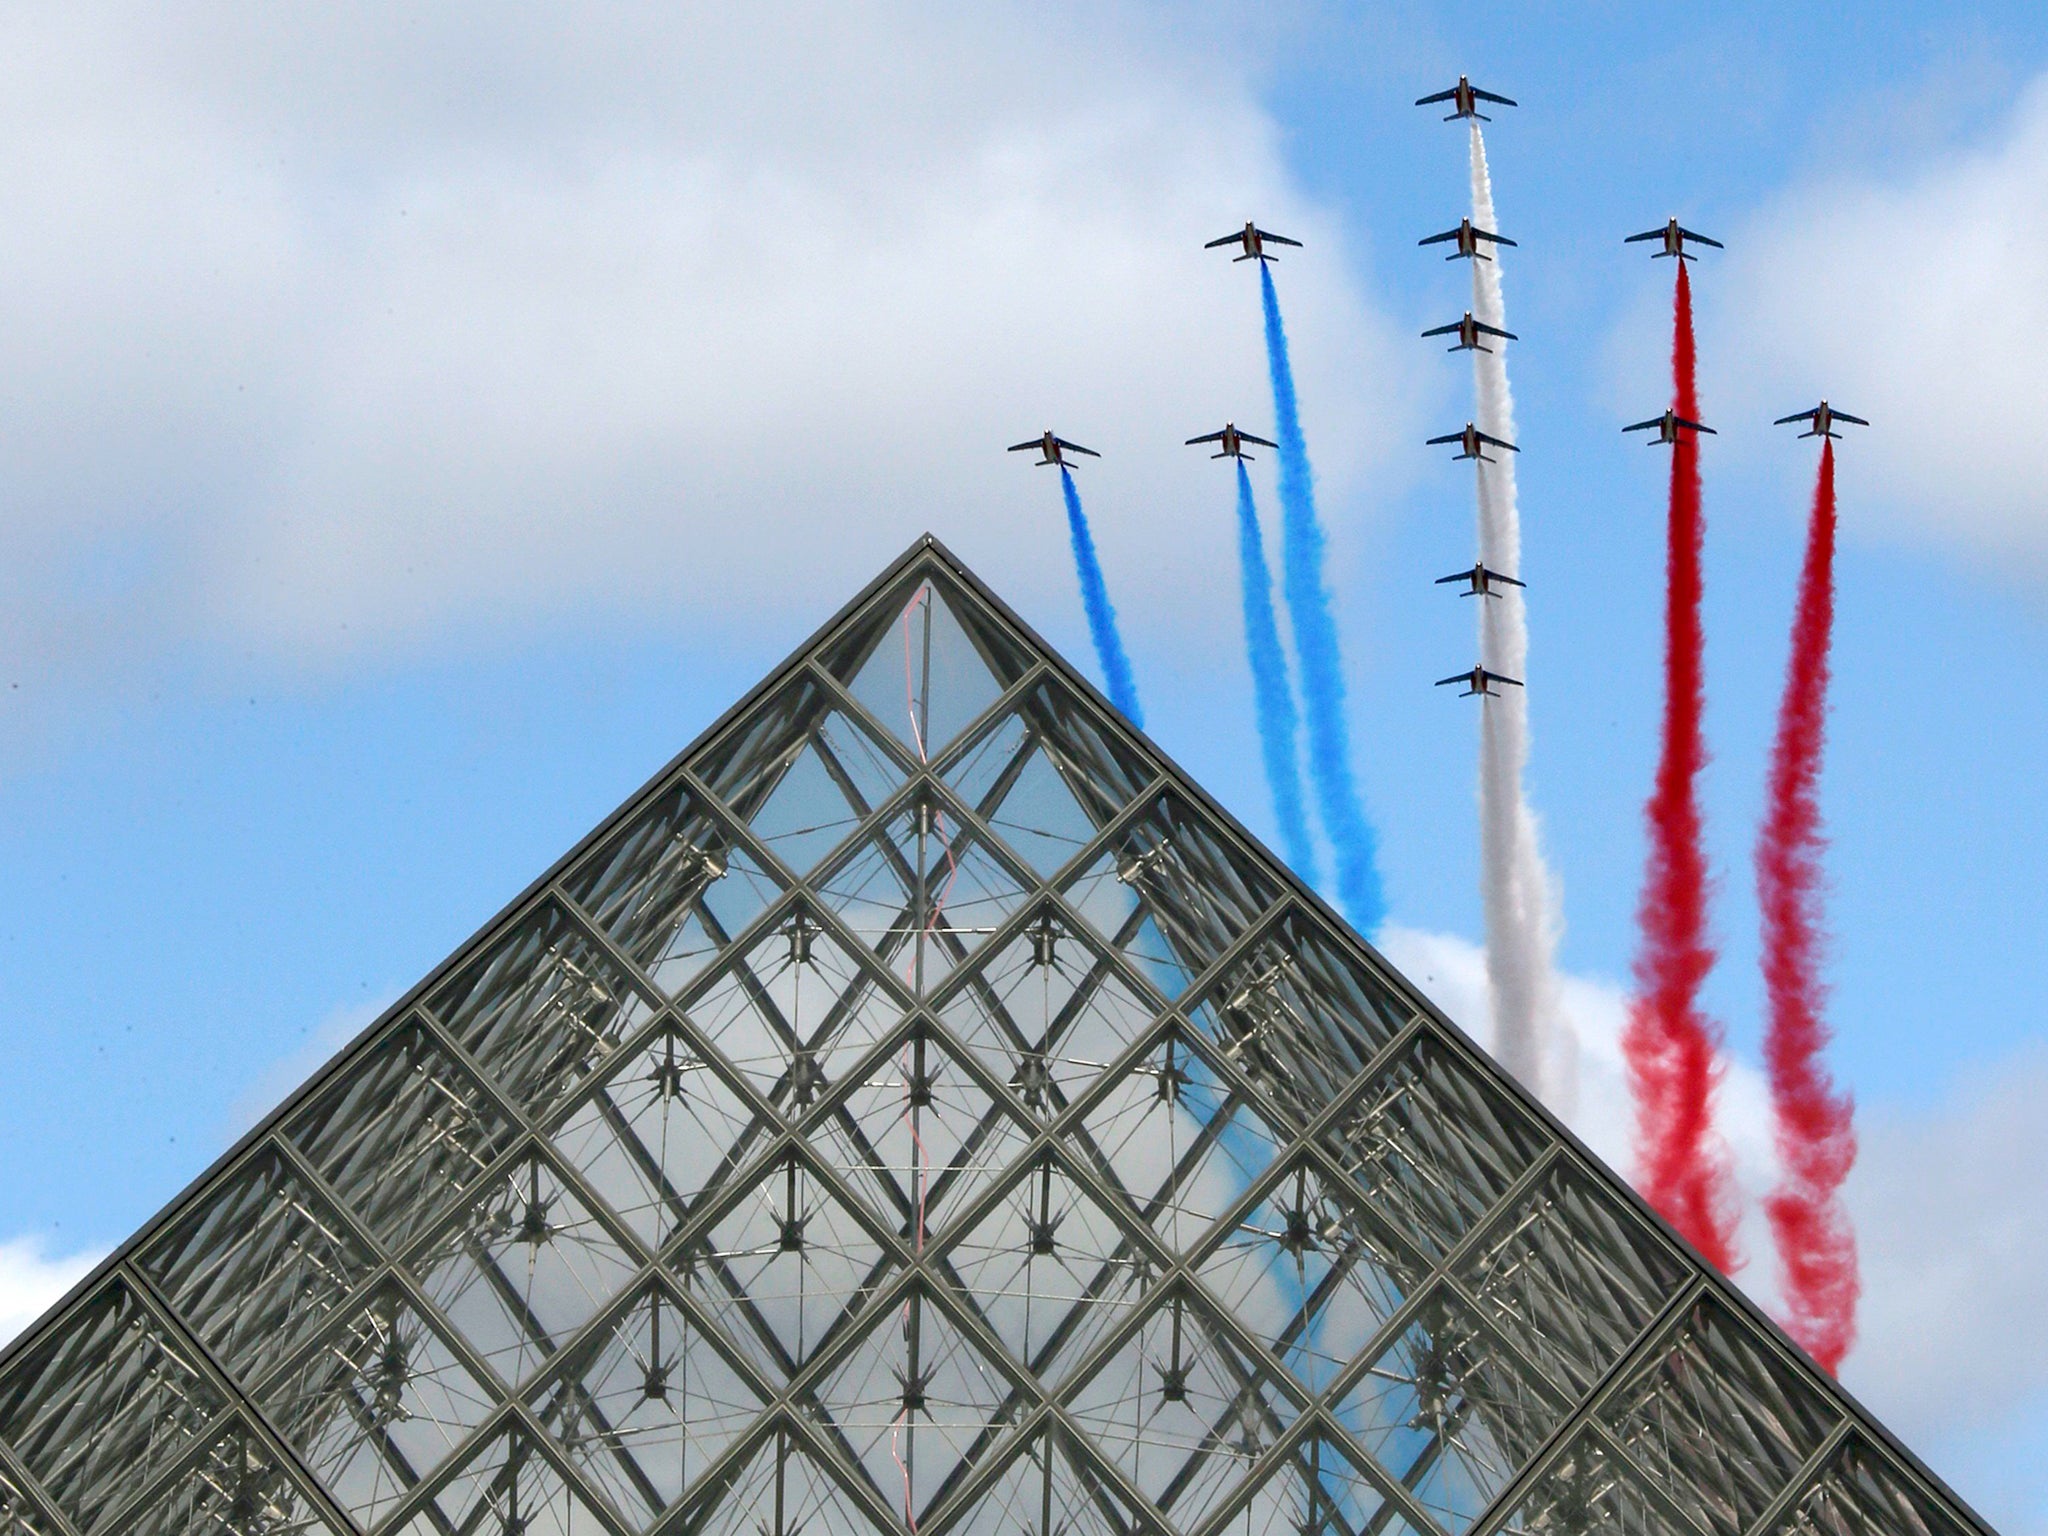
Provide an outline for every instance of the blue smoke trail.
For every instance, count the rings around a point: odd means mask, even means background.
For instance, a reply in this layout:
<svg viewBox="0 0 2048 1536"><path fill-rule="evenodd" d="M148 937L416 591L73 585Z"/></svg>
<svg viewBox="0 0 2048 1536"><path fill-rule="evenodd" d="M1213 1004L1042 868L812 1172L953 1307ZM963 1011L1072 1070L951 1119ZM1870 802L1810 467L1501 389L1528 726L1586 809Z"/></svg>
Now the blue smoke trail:
<svg viewBox="0 0 2048 1536"><path fill-rule="evenodd" d="M1271 595L1271 582L1251 482L1241 459L1237 465L1239 543L1243 614L1263 760L1281 836L1291 865L1310 886L1318 882L1314 849L1308 826L1296 755L1299 724Z"/></svg>
<svg viewBox="0 0 2048 1536"><path fill-rule="evenodd" d="M1061 478L1073 552L1087 619L1112 704L1136 727L1143 729L1143 717L1130 664L1123 646L1090 529L1071 473L1062 465Z"/></svg>
<svg viewBox="0 0 2048 1536"><path fill-rule="evenodd" d="M1266 337L1279 443L1279 491L1283 515L1284 588L1292 619L1308 729L1309 764L1323 823L1335 851L1339 900L1355 926L1370 936L1385 916L1385 902L1376 860L1377 838L1365 816L1351 770L1340 645L1323 574L1323 536L1315 507L1312 472L1300 423L1286 335L1269 266L1260 261Z"/></svg>

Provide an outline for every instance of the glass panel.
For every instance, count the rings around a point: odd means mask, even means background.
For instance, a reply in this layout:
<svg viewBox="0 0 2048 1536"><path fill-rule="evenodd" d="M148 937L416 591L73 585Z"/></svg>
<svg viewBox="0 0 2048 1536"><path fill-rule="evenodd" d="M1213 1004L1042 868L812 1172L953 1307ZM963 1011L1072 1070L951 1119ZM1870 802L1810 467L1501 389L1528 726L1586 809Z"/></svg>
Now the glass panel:
<svg viewBox="0 0 2048 1536"><path fill-rule="evenodd" d="M409 1262L424 1291L469 1344L506 1382L520 1382L552 1354L637 1272L638 1264L539 1156L530 1154L498 1180Z"/></svg>
<svg viewBox="0 0 2048 1536"><path fill-rule="evenodd" d="M225 1398L178 1349L126 1282L115 1276L11 1363L0 1383L0 1434L57 1505L81 1530L93 1530L168 1468L214 1416L227 1407Z"/></svg>
<svg viewBox="0 0 2048 1536"><path fill-rule="evenodd" d="M286 1137L307 1157L377 1237L396 1249L425 1228L463 1188L474 1181L516 1138L516 1129L490 1102L487 1095L417 1020L410 1020L351 1064L293 1120Z"/></svg>
<svg viewBox="0 0 2048 1536"><path fill-rule="evenodd" d="M1838 1415L1815 1389L1719 1300L1704 1296L1681 1321L1671 1339L1602 1410L1602 1421L1654 1480L1719 1536L1731 1536L1746 1529L1823 1439Z"/></svg>
<svg viewBox="0 0 2048 1536"><path fill-rule="evenodd" d="M306 1342L375 1265L375 1259L326 1201L296 1171L275 1145L258 1150L236 1173L201 1197L174 1226L150 1246L138 1262L190 1328L226 1368L244 1382L254 1382Z"/></svg>
<svg viewBox="0 0 2048 1536"><path fill-rule="evenodd" d="M664 1245L705 1195L717 1193L767 1134L736 1089L700 1055L685 1028L673 1023L656 1031L630 1057L614 1066L605 1082L580 1103L551 1138L554 1146L651 1249Z"/></svg>
<svg viewBox="0 0 2048 1536"><path fill-rule="evenodd" d="M604 845L587 855L562 881L563 888L600 927L664 989L673 994L685 987L723 946L780 895L780 885L684 785L665 791Z"/></svg>
<svg viewBox="0 0 2048 1536"><path fill-rule="evenodd" d="M862 963L822 929L816 917L800 909L721 970L685 1008L689 1020L759 1092L792 1118L801 1116L902 1019L902 1005Z"/></svg>
<svg viewBox="0 0 2048 1536"><path fill-rule="evenodd" d="M832 704L830 693L813 678L801 676L700 755L693 767L748 827L754 838L799 876L809 871L904 780L903 768L866 730Z"/></svg>
<svg viewBox="0 0 2048 1536"><path fill-rule="evenodd" d="M1054 1118L1118 1056L1152 1026L1156 1005L1125 980L1113 962L1047 907L955 984L939 1009L941 1019L993 1075L1009 1084L1034 1114Z"/></svg>
<svg viewBox="0 0 2048 1536"><path fill-rule="evenodd" d="M1358 959L1311 914L1297 908L1282 918L1223 975L1190 1012L1195 1023L1298 1125L1307 1123L1348 1086L1416 1011Z"/></svg>
<svg viewBox="0 0 2048 1536"><path fill-rule="evenodd" d="M537 1406L540 1419L571 1461L633 1527L643 1530L713 1463L761 1410L762 1400L666 1289L655 1283L643 1289L628 1308L579 1344Z"/></svg>
<svg viewBox="0 0 2048 1536"><path fill-rule="evenodd" d="M1646 1488L1624 1458L1607 1450L1593 1433L1585 1432L1553 1463L1507 1519L1506 1529L1534 1536L1582 1536L1595 1531L1622 1536L1699 1536L1695 1527Z"/></svg>
<svg viewBox="0 0 2048 1536"><path fill-rule="evenodd" d="M910 1528L996 1444L1015 1407L1013 1388L1003 1372L957 1330L942 1310L915 1289L899 1306L894 1307L817 1386L813 1411L846 1446L882 1498L901 1512Z"/></svg>
<svg viewBox="0 0 2048 1536"><path fill-rule="evenodd" d="M490 1412L493 1397L394 1283L387 1283L316 1353L260 1391L258 1402L332 1497L364 1528L376 1524L414 1484L437 1468Z"/></svg>
<svg viewBox="0 0 2048 1536"><path fill-rule="evenodd" d="M1027 690L1010 712L977 736L942 773L950 787L1037 869L1047 873L1066 864L1079 849L1073 838L1085 841L1138 797L1157 775L1158 767L1132 743L1102 726L1092 709L1056 678L1046 677Z"/></svg>
<svg viewBox="0 0 2048 1536"><path fill-rule="evenodd" d="M1233 1091L1179 1028L1173 1030L1088 1110L1073 1137L1160 1237L1173 1249L1186 1252L1271 1162L1280 1149L1278 1139L1264 1120Z"/></svg>
<svg viewBox="0 0 2048 1536"><path fill-rule="evenodd" d="M1467 1529L1566 1414L1566 1404L1478 1322L1477 1317L1450 1292L1442 1290L1427 1300L1404 1331L1340 1398L1334 1411L1339 1422L1387 1470L1410 1489L1424 1509L1453 1536Z"/></svg>
<svg viewBox="0 0 2048 1536"><path fill-rule="evenodd" d="M1066 899L1115 947L1125 952L1167 997L1175 997L1281 898L1279 885L1249 857L1236 851L1192 804L1169 792L1121 831L1113 843L1065 886Z"/></svg>
<svg viewBox="0 0 2048 1536"><path fill-rule="evenodd" d="M809 1130L808 1140L821 1159L868 1201L873 1212L918 1251L997 1176L1031 1139L1029 1131L998 1106L932 1030L920 1027L890 1056L872 1066L866 1078L839 1098L833 1112Z"/></svg>
<svg viewBox="0 0 2048 1536"><path fill-rule="evenodd" d="M693 1240L672 1262L685 1289L715 1318L748 1361L773 1378L787 1377L841 1330L848 1314L862 1310L893 1267L881 1245L853 1213L832 1196L807 1163L792 1156L763 1171L757 1183L708 1233Z"/></svg>
<svg viewBox="0 0 2048 1536"><path fill-rule="evenodd" d="M656 1008L553 899L545 901L436 993L428 1005L438 1021L531 1119L542 1120L591 1073L603 1065L623 1041L651 1017Z"/></svg>
<svg viewBox="0 0 2048 1536"><path fill-rule="evenodd" d="M237 1421L209 1447L202 1458L149 1500L149 1506L122 1526L123 1536L196 1536L202 1532L231 1536L333 1536L334 1528L321 1516L313 1502L294 1484L256 1434Z"/></svg>
<svg viewBox="0 0 2048 1536"><path fill-rule="evenodd" d="M1687 1268L1636 1215L1570 1165L1560 1161L1468 1259L1461 1273L1467 1288L1488 1316L1546 1371L1553 1383L1573 1394L1583 1393L1628 1346L1687 1274Z"/></svg>
<svg viewBox="0 0 2048 1536"><path fill-rule="evenodd" d="M822 661L874 718L925 760L935 755L1028 668L1029 658L982 605L941 575L927 569L869 608L827 652Z"/></svg>
<svg viewBox="0 0 2048 1536"><path fill-rule="evenodd" d="M1852 1435L1832 1457L1827 1470L1799 1500L1778 1529L1787 1536L1965 1536L1972 1529L1934 1494L1906 1476L1881 1453Z"/></svg>
<svg viewBox="0 0 2048 1536"><path fill-rule="evenodd" d="M1313 1391L1320 1392L1363 1349L1404 1299L1427 1278L1428 1266L1385 1223L1352 1197L1344 1183L1328 1180L1318 1165L1301 1158L1279 1178L1197 1267L1207 1287Z"/></svg>
<svg viewBox="0 0 2048 1536"><path fill-rule="evenodd" d="M1139 1512L1112 1483L1066 1449L1064 1439L1049 1432L1034 1435L948 1529L948 1536L1135 1536L1159 1531L1156 1519Z"/></svg>
<svg viewBox="0 0 2048 1536"><path fill-rule="evenodd" d="M937 1262L1013 1357L1051 1385L1059 1385L1149 1290L1157 1276L1150 1250L1135 1242L1055 1157L1047 1155L944 1252Z"/></svg>
<svg viewBox="0 0 2048 1536"><path fill-rule="evenodd" d="M409 1536L445 1536L456 1531L468 1536L608 1536L607 1527L541 1450L539 1440L516 1425L494 1435L401 1529Z"/></svg>
<svg viewBox="0 0 2048 1536"><path fill-rule="evenodd" d="M17 1487L4 1471L0 1469L0 1536L54 1536L56 1526L26 1493Z"/></svg>
<svg viewBox="0 0 2048 1536"><path fill-rule="evenodd" d="M875 1536L890 1528L876 1525L859 1502L850 1497L796 1436L780 1429L768 1435L746 1462L707 1485L688 1515L673 1529L690 1531L693 1536Z"/></svg>
<svg viewBox="0 0 2048 1536"><path fill-rule="evenodd" d="M1480 1216L1490 1209L1546 1145L1548 1137L1532 1119L1446 1045L1427 1033L1387 1068L1319 1142L1350 1173L1370 1204L1420 1247L1438 1253L1449 1249Z"/></svg>
<svg viewBox="0 0 2048 1536"><path fill-rule="evenodd" d="M1332 1439L1312 1434L1290 1448L1273 1473L1252 1494L1244 1510L1226 1523L1227 1536L1332 1536L1420 1536L1417 1531L1387 1499L1380 1487L1350 1460Z"/></svg>
<svg viewBox="0 0 2048 1536"><path fill-rule="evenodd" d="M1279 1383L1240 1350L1193 1296L1176 1290L1073 1396L1072 1417L1179 1530L1193 1530L1229 1495L1295 1416L1296 1408Z"/></svg>

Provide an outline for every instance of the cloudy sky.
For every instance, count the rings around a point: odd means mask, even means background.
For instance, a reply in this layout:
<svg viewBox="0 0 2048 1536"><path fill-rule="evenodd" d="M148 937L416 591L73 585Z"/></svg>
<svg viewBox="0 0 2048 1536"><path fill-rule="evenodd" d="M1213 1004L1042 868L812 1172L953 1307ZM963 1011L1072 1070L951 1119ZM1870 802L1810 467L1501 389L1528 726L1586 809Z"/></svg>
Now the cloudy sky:
<svg viewBox="0 0 2048 1536"><path fill-rule="evenodd" d="M1710 817L1724 958L1710 991L1734 1053L1725 1124L1749 1181L1766 1183L1749 862L1812 455L1766 423L1824 392L1878 425L1845 448L1837 707L1824 797L1832 831L1835 1064L1858 1095L1865 1152L1851 1191L1867 1259L1865 1337L1844 1378L2007 1532L2048 1533L2048 1326L2048 1218L2040 955L2048 950L2048 816L2034 767L2048 754L2048 25L2036 6L1680 7L1220 6L661 6L111 6L0 10L0 869L0 1010L13 1052L0 1097L0 1330L10 1330L177 1189L348 1032L450 950L924 528L938 532L1072 655L1088 654L1051 483L1000 448L1049 425L1106 453L1084 484L1156 736L1256 829L1271 830L1236 628L1228 477L1179 442L1226 419L1270 426L1251 275L1199 246L1251 216L1307 242L1278 269L1330 531L1360 774L1383 834L1396 957L1483 1037L1470 712L1427 684L1471 659L1470 614L1427 580L1471 558L1469 474L1420 442L1464 420L1470 373L1413 333L1465 308L1464 273L1413 244L1464 211L1463 135L1407 103L1462 71L1523 101L1490 130L1521 423L1535 794L1563 886L1572 1002L1588 1041L1585 1134L1624 1165L1627 1139L1611 1048L1629 957L1655 721L1663 461L1615 429L1662 406L1668 271L1619 239L1674 212L1729 244L1697 270L1708 452Z"/></svg>

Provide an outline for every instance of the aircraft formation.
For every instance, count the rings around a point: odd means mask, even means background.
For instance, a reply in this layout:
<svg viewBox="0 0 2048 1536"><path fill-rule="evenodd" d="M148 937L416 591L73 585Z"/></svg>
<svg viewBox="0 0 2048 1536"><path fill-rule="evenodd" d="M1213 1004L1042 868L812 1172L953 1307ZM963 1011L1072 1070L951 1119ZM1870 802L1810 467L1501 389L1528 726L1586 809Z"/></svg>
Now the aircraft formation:
<svg viewBox="0 0 2048 1536"><path fill-rule="evenodd" d="M1721 241L1688 228L1674 215L1657 227L1624 237L1624 244L1655 243L1655 259L1698 260L1698 248L1725 250ZM1452 228L1420 239L1418 246L1452 245L1446 260L1491 261L1489 249L1514 248L1518 242L1498 232L1479 228L1468 216ZM1516 106L1515 100L1478 87L1462 74L1453 87L1416 99L1416 106L1451 105L1446 121L1490 121L1478 105ZM1468 309L1456 321L1422 331L1423 339L1453 338L1447 351L1494 352L1501 343L1520 340L1516 334L1482 322ZM1248 219L1241 229L1205 242L1203 249L1237 249L1232 261L1277 261L1273 247L1302 248L1301 241L1263 229ZM1486 449L1520 453L1518 445L1488 434L1469 421L1457 431L1426 439L1426 446L1457 446L1454 461L1498 462ZM1498 600L1510 589L1526 590L1523 580L1478 563L1435 580L1436 585L1463 583L1459 596ZM1623 433L1647 432L1647 446L1672 446L1686 434L1717 435L1716 429L1666 409L1660 415L1623 426ZM1869 426L1869 422L1822 401L1813 408L1778 418L1773 425L1808 424L1801 437L1840 438L1837 425ZM1213 459L1251 460L1246 444L1275 449L1279 445L1227 422L1223 428L1186 439L1185 446L1217 446ZM1101 456L1046 429L1039 437L1011 446L1010 452L1037 451L1037 466L1077 467L1069 455ZM1438 681L1435 686L1465 685L1461 697L1500 697L1496 685L1524 687L1523 681L1477 666Z"/></svg>

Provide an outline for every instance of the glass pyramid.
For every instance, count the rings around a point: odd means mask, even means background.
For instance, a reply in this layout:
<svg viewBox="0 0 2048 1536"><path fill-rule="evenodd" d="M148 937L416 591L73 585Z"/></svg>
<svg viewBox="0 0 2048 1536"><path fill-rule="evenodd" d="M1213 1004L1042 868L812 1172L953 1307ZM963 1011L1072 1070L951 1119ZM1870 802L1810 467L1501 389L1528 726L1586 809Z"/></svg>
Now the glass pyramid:
<svg viewBox="0 0 2048 1536"><path fill-rule="evenodd" d="M924 541L0 1357L0 1533L466 1536L1117 1536L1548 1536L1970 1536L1986 1528L934 541Z"/></svg>

